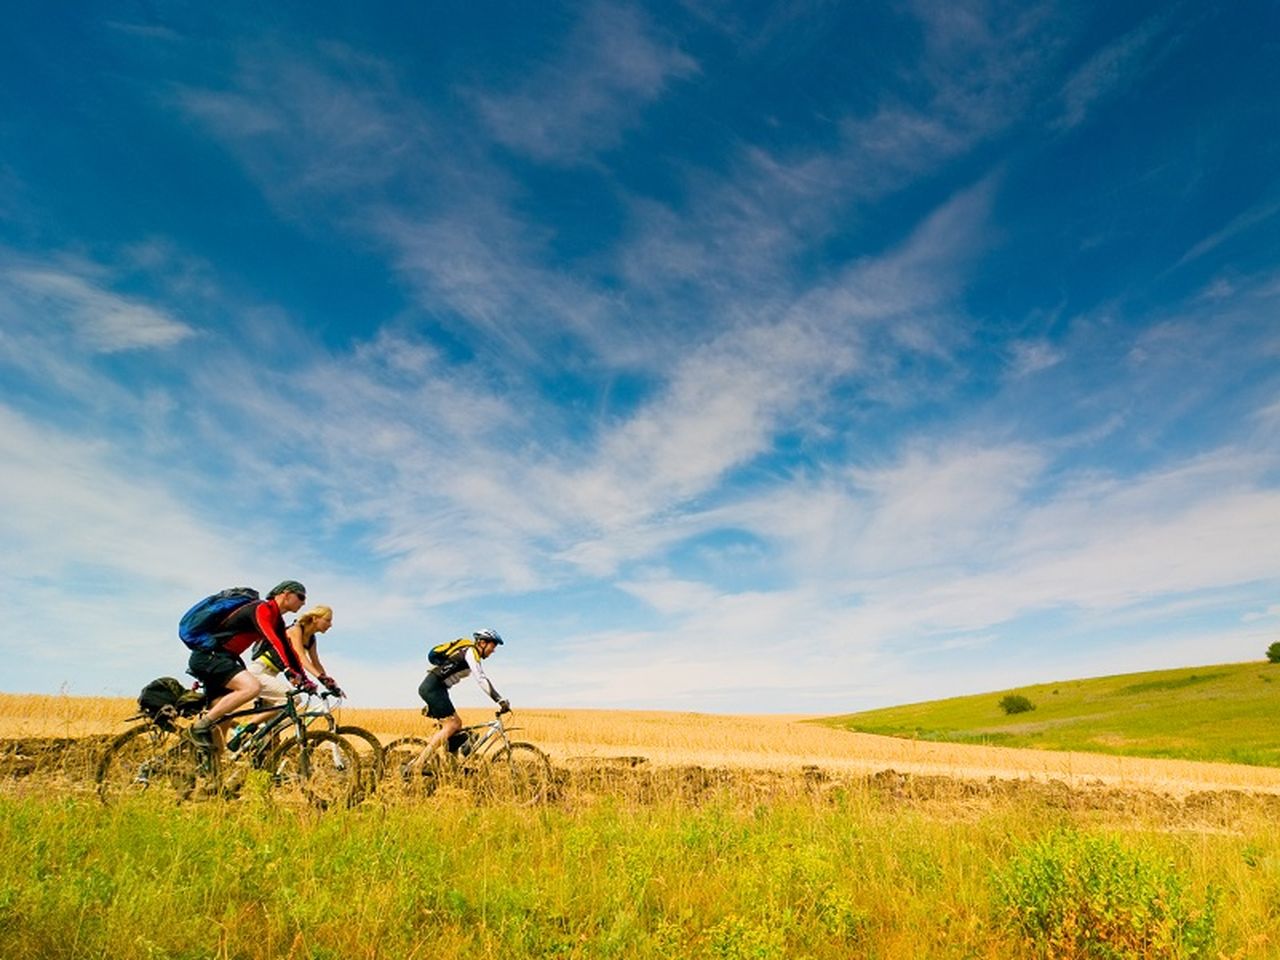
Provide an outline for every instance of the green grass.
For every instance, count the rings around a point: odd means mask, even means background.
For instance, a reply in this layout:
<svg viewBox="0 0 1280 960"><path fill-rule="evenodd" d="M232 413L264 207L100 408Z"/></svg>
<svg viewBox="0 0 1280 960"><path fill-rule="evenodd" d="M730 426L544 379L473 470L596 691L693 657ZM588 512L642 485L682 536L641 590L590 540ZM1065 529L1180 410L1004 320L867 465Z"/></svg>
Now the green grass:
<svg viewBox="0 0 1280 960"><path fill-rule="evenodd" d="M818 722L856 731L928 740L1105 753L1121 755L1232 762L1280 767L1280 666L1262 661L1199 667L1049 683L833 717ZM1011 693L1026 696L1034 705L1034 711L1007 715L999 707L1000 698Z"/></svg>
<svg viewBox="0 0 1280 960"><path fill-rule="evenodd" d="M693 960L844 960L849 957L999 958L1035 955L1072 933L1072 918L1102 908L1123 918L1127 937L1182 936L1140 954L1151 959L1198 956L1189 948L1211 940L1230 957L1263 956L1280 942L1280 842L1273 828L1276 804L1237 797L1176 811L1129 802L1121 814L1075 803L1067 810L1053 792L1028 786L1019 792L904 802L852 784L821 794L761 803L730 794L693 808L683 804L630 805L610 799L538 810L474 807L465 801L404 806L372 804L322 815L276 808L264 800L178 806L142 801L107 810L88 797L0 796L0 957L83 958L430 958L689 958ZM1010 879L1040 873L1050 860L1054 873L1080 871L1080 884L1031 887L1010 900ZM1178 929L1199 916L1213 921L1193 942Z"/></svg>

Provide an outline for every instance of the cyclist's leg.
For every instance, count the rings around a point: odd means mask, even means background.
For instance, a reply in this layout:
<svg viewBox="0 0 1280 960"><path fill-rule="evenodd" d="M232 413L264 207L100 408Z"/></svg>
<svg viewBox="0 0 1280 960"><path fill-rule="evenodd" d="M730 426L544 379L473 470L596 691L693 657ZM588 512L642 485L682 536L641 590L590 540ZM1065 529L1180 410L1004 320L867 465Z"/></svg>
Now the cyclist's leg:
<svg viewBox="0 0 1280 960"><path fill-rule="evenodd" d="M211 695L211 705L204 715L190 728L192 738L204 746L222 745L213 739L222 717L256 698L261 688L258 679L248 672L239 656L221 650L193 651L187 671L201 681Z"/></svg>
<svg viewBox="0 0 1280 960"><path fill-rule="evenodd" d="M429 752L433 753L442 748L449 738L461 730L462 723L450 698L447 687L435 674L429 673L419 686L419 694L426 704L425 715L438 721L441 726L429 739Z"/></svg>
<svg viewBox="0 0 1280 960"><path fill-rule="evenodd" d="M248 662L246 670L260 682L260 690L258 697L264 707L278 707L284 704L292 687L282 672L273 671L255 659ZM273 716L273 711L267 710L261 713L242 717L241 721L246 723L255 722L261 723Z"/></svg>

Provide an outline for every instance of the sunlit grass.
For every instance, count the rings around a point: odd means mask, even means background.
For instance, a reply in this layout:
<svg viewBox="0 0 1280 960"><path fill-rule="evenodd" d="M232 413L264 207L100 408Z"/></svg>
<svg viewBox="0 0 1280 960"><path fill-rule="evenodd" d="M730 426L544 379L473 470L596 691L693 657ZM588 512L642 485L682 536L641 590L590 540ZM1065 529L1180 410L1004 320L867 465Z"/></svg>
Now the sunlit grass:
<svg viewBox="0 0 1280 960"><path fill-rule="evenodd" d="M1280 738L1276 721L1280 713L1280 666L1264 662L1250 662L1058 682L852 714L823 721L849 730L936 741L1091 752L1128 756L1156 757L1280 766ZM1034 711L1005 715L998 704L1008 694L1026 696L1034 706Z"/></svg>
<svg viewBox="0 0 1280 960"><path fill-rule="evenodd" d="M912 800L869 784L795 793L763 804L729 786L695 806L673 801L636 805L616 796L535 810L480 806L448 799L401 806L370 802L356 809L318 815L275 807L266 795L231 804L133 803L109 810L88 799L0 796L0 957L464 957L689 958L1005 957L1034 955L1005 920L999 882L1030 844L1054 831L1076 830L1177 875L1189 903L1204 903L1217 890L1217 945L1227 957L1269 956L1280 943L1280 840L1273 829L1274 804L1180 807L1173 823L1167 807L1074 808L1048 790L987 795L975 806L959 792Z"/></svg>
<svg viewBox="0 0 1280 960"><path fill-rule="evenodd" d="M551 751L558 781L552 804L535 810L482 804L462 789L411 803L375 795L349 811L278 806L269 789L247 790L236 800L178 804L161 795L106 809L94 797L86 765L133 710L133 701L0 695L0 738L75 737L81 769L64 764L0 781L0 957L618 958L1001 958L1032 955L1073 932L1016 923L1010 904L1062 906L1052 917L1088 916L1099 889L1138 916L1150 904L1157 935L1173 928L1159 911L1175 888L1186 917L1212 916L1214 929L1142 954L1173 959L1212 934L1212 957L1280 957L1280 798L1222 788L1221 779L1238 774L1250 789L1271 789L1279 771L870 737L787 716L732 717L648 712L533 710L516 713L517 735ZM1008 883L1045 858L1043 850L1087 857L1102 849L1110 858L1089 885L1051 887L1011 901ZM1111 700L1208 690L1223 678L1121 677ZM368 727L386 739L431 728L415 710L343 710L343 721ZM490 715L473 708L463 714L474 723Z"/></svg>

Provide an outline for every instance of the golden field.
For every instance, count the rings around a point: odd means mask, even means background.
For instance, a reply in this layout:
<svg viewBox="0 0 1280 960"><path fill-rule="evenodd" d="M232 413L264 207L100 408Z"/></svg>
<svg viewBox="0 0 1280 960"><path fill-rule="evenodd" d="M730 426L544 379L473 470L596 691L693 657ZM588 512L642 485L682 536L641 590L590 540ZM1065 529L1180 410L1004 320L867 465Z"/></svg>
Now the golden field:
<svg viewBox="0 0 1280 960"><path fill-rule="evenodd" d="M812 723L809 715L720 715L667 712L539 709L513 713L514 739L530 740L547 752L557 766L623 758L643 758L648 767L694 766L798 773L812 766L836 774L868 774L888 769L907 774L952 776L965 779L1012 778L1149 790L1177 795L1210 790L1236 790L1280 794L1280 768L920 741L851 732ZM0 694L0 740L30 737L76 738L114 734L124 729L136 706L129 699ZM425 735L435 728L415 710L341 709L341 722L365 726L386 741L410 734ZM465 722L478 724L492 715L486 709L461 709Z"/></svg>

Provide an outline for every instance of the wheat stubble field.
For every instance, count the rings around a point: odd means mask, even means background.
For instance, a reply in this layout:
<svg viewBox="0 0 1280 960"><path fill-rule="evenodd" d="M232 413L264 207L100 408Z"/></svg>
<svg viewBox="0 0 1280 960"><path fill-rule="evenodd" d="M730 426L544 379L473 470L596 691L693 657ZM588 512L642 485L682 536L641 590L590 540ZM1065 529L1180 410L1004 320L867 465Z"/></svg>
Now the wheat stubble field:
<svg viewBox="0 0 1280 960"><path fill-rule="evenodd" d="M641 761L654 767L700 767L796 773L815 766L833 774L870 774L890 769L900 773L973 779L1000 778L1058 781L1076 788L1097 785L1155 791L1180 796L1193 792L1230 790L1280 794L1280 768L924 741L851 732L811 723L816 717L804 715L718 715L667 712L534 709L518 711L513 719L520 732L513 737L533 741L550 754L554 762L569 768L597 761ZM95 738L120 732L136 709L132 700L0 694L0 740ZM364 726L386 741L409 734L425 735L434 727L414 710L366 710L345 707L341 712L342 721ZM460 712L467 723L481 722L491 715L484 710L464 709Z"/></svg>
<svg viewBox="0 0 1280 960"><path fill-rule="evenodd" d="M505 808L446 793L410 804L370 797L352 809L320 812L275 805L269 792L249 791L234 801L99 803L85 782L96 753L131 712L131 701L0 695L0 734L10 763L0 778L0 957L340 958L619 957L775 960L864 957L1245 958L1280 956L1280 769L927 742L850 733L799 717L553 710L519 711L517 737L535 742L553 758L560 788L552 802L539 808ZM429 729L414 710L348 710L342 720L372 729L385 740Z"/></svg>

